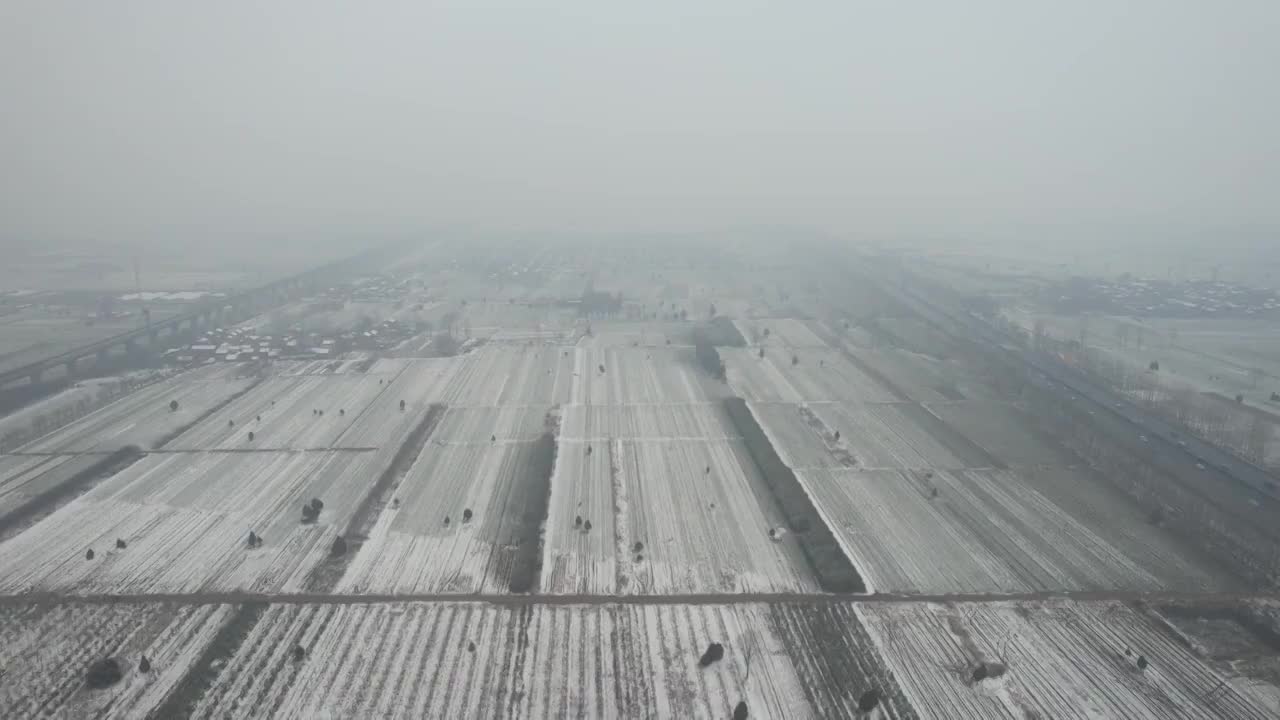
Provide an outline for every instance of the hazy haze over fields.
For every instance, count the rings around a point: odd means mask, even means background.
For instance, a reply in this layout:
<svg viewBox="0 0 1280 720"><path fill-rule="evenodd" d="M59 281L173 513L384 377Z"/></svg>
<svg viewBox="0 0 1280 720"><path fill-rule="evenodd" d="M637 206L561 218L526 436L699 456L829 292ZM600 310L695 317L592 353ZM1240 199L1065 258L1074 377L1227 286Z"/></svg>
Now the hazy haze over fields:
<svg viewBox="0 0 1280 720"><path fill-rule="evenodd" d="M578 0L554 3L137 2L114 4L13 0L0 11L0 158L0 245L46 241L255 242L268 237L318 242L417 232L430 227L636 231L754 225L807 226L848 236L1047 237L1045 227L1104 239L1140 235L1194 239L1222 229L1265 243L1280 219L1280 86L1279 4L1265 0L1038 3L995 2L865 3L655 2L618 5Z"/></svg>

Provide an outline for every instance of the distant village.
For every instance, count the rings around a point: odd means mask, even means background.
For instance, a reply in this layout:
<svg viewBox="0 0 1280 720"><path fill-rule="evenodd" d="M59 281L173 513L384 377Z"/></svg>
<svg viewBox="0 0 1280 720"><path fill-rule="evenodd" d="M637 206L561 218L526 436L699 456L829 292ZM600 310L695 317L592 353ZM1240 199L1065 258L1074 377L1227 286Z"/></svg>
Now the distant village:
<svg viewBox="0 0 1280 720"><path fill-rule="evenodd" d="M166 363L178 365L287 359L322 359L335 357L349 351L378 351L392 348L419 331L415 323L389 319L378 322L366 318L366 322L357 322L356 326L329 331L304 331L301 323L296 323L286 332L273 333L247 327L215 328L200 335L188 346L169 349L164 355ZM381 302L403 306L410 287L408 282L395 283L383 278L370 278L359 282L353 287L330 288L316 305L318 310L341 310L348 301Z"/></svg>
<svg viewBox="0 0 1280 720"><path fill-rule="evenodd" d="M1091 312L1148 317L1197 317L1270 319L1280 317L1280 298L1274 291L1246 287L1220 281L1194 281L1170 282L1124 276L1115 280L1077 277L1044 289L1041 298L1057 313Z"/></svg>

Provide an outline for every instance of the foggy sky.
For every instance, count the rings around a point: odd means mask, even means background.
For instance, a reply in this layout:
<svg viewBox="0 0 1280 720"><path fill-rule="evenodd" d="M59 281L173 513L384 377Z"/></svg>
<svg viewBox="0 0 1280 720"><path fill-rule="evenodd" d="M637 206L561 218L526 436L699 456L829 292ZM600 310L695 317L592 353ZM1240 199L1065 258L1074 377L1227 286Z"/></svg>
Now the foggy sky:
<svg viewBox="0 0 1280 720"><path fill-rule="evenodd" d="M1270 0L863 2L614 2L583 0L498 4L483 2L232 2L5 0L0 12L0 241L251 242L270 237L328 237L413 232L432 227L644 231L758 225L807 226L843 235L918 233L943 238L1048 226L1180 232L1219 227L1280 228L1280 3Z"/></svg>

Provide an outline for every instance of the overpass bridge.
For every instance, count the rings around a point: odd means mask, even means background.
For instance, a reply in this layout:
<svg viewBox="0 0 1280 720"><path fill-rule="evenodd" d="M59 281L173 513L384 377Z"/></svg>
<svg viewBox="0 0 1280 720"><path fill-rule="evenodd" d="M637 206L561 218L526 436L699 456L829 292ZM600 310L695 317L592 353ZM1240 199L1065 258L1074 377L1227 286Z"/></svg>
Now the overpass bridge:
<svg viewBox="0 0 1280 720"><path fill-rule="evenodd" d="M351 266L372 253L364 253L353 257L345 258L257 288L204 302L183 313L154 322L145 327L126 332L21 366L0 372L0 388L27 382L39 384L46 374L60 367L65 369L67 377L75 377L82 362L104 362L113 350L122 350L127 353L134 352L143 344L152 349L158 347L162 339L172 341L182 334L195 335L198 331L246 319L334 281L350 272Z"/></svg>

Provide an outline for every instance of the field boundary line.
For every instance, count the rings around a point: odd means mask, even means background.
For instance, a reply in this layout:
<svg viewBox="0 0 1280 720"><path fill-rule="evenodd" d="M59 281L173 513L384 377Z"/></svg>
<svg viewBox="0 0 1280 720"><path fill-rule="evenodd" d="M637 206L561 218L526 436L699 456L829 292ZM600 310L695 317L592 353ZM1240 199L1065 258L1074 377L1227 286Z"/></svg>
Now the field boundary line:
<svg viewBox="0 0 1280 720"><path fill-rule="evenodd" d="M337 594L320 592L286 593L219 592L72 595L57 593L0 594L0 606L76 603L87 604L238 604L253 603L338 605L413 603L470 603L500 606L722 605L796 603L819 604L831 603L894 604L1108 602L1163 604L1231 605L1251 601L1280 601L1280 590L1272 591L1202 592L1184 591L1055 591L1012 593L946 593L942 594L785 592L781 593L719 593L616 595L590 594L402 593Z"/></svg>

